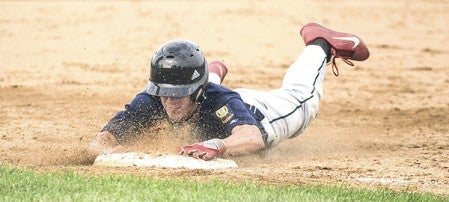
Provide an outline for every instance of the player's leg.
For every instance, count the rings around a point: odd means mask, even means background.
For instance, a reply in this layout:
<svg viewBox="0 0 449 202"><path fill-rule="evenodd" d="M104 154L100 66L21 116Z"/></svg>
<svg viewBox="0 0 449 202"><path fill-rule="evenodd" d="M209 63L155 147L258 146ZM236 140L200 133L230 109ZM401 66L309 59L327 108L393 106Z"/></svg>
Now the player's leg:
<svg viewBox="0 0 449 202"><path fill-rule="evenodd" d="M258 91L247 89L235 89L242 97L243 101L260 111L265 117L261 122L267 134L266 142L269 146L273 146L302 132L310 122L317 115L319 100L322 94L322 83L324 79L325 68L327 61L327 57L326 53L320 46L314 45L307 45L298 58L289 68L284 78L283 84L281 88L267 92Z"/></svg>
<svg viewBox="0 0 449 202"><path fill-rule="evenodd" d="M217 61L213 61L208 64L209 74L209 82L220 84L222 83L228 71L226 65L221 61L215 60Z"/></svg>
<svg viewBox="0 0 449 202"><path fill-rule="evenodd" d="M265 119L261 121L268 135L267 144L274 145L288 138L291 138L301 133L317 115L318 111L319 102L323 94L323 83L326 64L336 58L341 58L345 60L357 60L361 61L367 59L369 55L368 50L360 38L352 34L336 32L323 27L315 23L311 23L303 27L301 34L306 43L306 47L294 63L288 69L281 88L267 93L263 93L244 89L239 90L244 101L258 109L265 115Z"/></svg>
<svg viewBox="0 0 449 202"><path fill-rule="evenodd" d="M369 56L369 51L363 41L358 37L352 34L334 31L315 23L310 23L301 28L301 35L306 45L305 49L298 59L290 66L284 78L281 89L294 96L300 101L303 108L303 122L298 131L304 130L307 126L316 116L318 112L319 102L323 94L324 71L327 63L332 61L334 74L338 76L338 70L335 64L335 58L340 58L350 65L353 63L348 60L354 60L361 61L366 60ZM287 120L289 126L295 120ZM288 137L293 137L300 133L293 133ZM297 111L301 113L302 110Z"/></svg>

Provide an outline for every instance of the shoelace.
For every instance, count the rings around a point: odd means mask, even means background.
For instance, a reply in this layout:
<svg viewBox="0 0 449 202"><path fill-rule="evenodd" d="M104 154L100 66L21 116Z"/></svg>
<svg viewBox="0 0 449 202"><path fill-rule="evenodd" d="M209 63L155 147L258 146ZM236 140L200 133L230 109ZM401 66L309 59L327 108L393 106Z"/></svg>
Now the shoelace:
<svg viewBox="0 0 449 202"><path fill-rule="evenodd" d="M348 58L349 58L353 55L353 51L345 51L332 49L332 56L331 60L332 64L332 69L333 73L335 76L339 76L339 71L335 61L336 58L339 58L347 64L351 66L355 66L354 65Z"/></svg>

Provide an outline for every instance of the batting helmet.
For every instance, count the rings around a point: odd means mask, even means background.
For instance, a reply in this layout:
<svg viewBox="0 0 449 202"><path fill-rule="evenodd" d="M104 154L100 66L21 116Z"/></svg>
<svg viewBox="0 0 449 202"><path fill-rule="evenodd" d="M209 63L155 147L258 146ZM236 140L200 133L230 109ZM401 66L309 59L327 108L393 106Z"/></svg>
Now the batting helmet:
<svg viewBox="0 0 449 202"><path fill-rule="evenodd" d="M192 101L199 102L204 96L204 92L208 82L207 63L203 54L195 43L185 40L172 40L164 44L157 50L152 59L151 64L150 76L146 90L146 93L155 96L180 97L191 96Z"/></svg>

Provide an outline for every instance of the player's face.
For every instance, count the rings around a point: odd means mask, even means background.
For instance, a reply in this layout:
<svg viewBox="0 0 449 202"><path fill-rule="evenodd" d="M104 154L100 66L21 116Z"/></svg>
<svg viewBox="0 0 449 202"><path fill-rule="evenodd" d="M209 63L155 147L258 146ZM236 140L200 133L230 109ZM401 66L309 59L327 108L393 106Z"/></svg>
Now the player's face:
<svg viewBox="0 0 449 202"><path fill-rule="evenodd" d="M161 97L161 101L163 106L167 113L170 119L174 121L182 121L186 119L191 116L196 111L197 105L196 103L192 102L192 101L189 96L185 96L187 97Z"/></svg>

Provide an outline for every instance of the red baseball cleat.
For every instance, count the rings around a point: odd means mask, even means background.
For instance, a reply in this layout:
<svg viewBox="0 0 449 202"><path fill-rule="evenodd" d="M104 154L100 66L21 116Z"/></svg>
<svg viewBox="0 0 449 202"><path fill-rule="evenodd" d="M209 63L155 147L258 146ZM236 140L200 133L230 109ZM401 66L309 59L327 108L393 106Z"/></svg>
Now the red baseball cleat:
<svg viewBox="0 0 449 202"><path fill-rule="evenodd" d="M318 38L322 38L328 42L331 47L332 61L334 69L334 74L338 75L338 70L335 63L335 58L340 58L349 65L353 66L353 64L350 60L363 61L367 59L370 54L368 49L364 42L357 36L352 34L348 33L339 32L331 30L319 24L315 23L308 23L301 29L300 33L306 45Z"/></svg>
<svg viewBox="0 0 449 202"><path fill-rule="evenodd" d="M220 84L223 81L226 75L228 70L227 69L226 65L221 61L215 60L217 61L213 61L208 64L209 72L209 74L216 74L220 79Z"/></svg>

